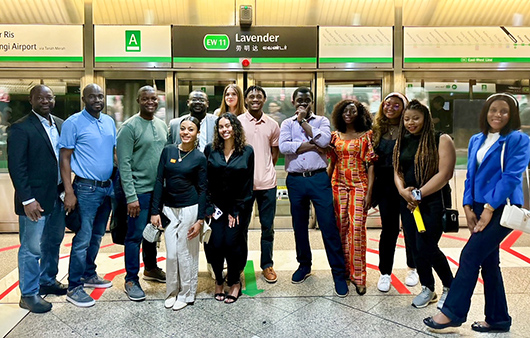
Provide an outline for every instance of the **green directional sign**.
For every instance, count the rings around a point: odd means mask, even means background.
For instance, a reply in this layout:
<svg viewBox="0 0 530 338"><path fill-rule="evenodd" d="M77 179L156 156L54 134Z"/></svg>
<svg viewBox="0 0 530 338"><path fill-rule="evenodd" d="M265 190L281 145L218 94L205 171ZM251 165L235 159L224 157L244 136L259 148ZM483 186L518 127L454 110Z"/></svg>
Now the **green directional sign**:
<svg viewBox="0 0 530 338"><path fill-rule="evenodd" d="M125 33L125 40L126 52L141 52L141 31L139 30L126 30Z"/></svg>
<svg viewBox="0 0 530 338"><path fill-rule="evenodd" d="M230 41L229 37L225 34L206 34L203 40L203 44L205 49L211 51L223 51L228 49L230 45Z"/></svg>

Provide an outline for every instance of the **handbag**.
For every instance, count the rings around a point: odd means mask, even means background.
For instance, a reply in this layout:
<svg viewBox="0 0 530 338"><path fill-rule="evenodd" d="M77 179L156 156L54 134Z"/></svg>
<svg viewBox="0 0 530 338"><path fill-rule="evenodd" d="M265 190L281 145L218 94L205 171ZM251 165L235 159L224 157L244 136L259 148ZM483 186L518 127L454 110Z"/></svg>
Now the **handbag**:
<svg viewBox="0 0 530 338"><path fill-rule="evenodd" d="M160 242L160 239L162 231L160 230L155 226L150 223L148 223L144 229L143 234L144 239L149 242L152 243Z"/></svg>
<svg viewBox="0 0 530 338"><path fill-rule="evenodd" d="M526 233L530 233L530 211L511 204L509 198L506 199L507 204L504 208L500 221L501 226L515 230L518 230ZM501 171L503 171L503 165L505 146L506 141L503 145L501 153ZM528 169L526 169L526 173L527 185L529 180L528 173Z"/></svg>
<svg viewBox="0 0 530 338"><path fill-rule="evenodd" d="M446 208L444 200L444 194L443 190L445 187L440 190L442 195L442 204L443 208L442 223L442 228L445 233L455 233L459 231L459 213L457 209ZM450 188L448 184L445 186L449 187L449 197L450 195Z"/></svg>

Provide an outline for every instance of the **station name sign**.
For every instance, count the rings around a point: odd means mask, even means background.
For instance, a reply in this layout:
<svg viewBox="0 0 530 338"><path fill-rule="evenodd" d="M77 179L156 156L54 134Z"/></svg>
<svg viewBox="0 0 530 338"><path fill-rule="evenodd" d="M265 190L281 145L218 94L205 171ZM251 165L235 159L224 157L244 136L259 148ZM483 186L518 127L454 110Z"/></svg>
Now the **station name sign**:
<svg viewBox="0 0 530 338"><path fill-rule="evenodd" d="M206 66L213 63L218 67L229 64L237 68L242 58L250 60L250 68L258 65L262 67L266 64L296 64L301 67L316 67L317 45L317 27L252 27L245 29L236 26L224 27L173 26L173 63L175 67L200 63Z"/></svg>
<svg viewBox="0 0 530 338"><path fill-rule="evenodd" d="M0 64L6 65L21 66L25 67L29 63L61 65L72 67L83 67L83 25L0 25Z"/></svg>

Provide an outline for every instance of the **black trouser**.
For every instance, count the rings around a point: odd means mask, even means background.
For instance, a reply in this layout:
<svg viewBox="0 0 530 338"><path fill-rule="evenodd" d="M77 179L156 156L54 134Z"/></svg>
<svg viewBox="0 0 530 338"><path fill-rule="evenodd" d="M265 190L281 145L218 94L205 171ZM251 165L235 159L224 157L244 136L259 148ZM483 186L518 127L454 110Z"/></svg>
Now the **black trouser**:
<svg viewBox="0 0 530 338"><path fill-rule="evenodd" d="M382 229L380 236L379 249L379 269L381 274L391 275L392 271L397 240L400 230L400 206L399 202L401 198L398 192L393 179L393 171L386 175L380 174L377 179L379 180L376 194L378 198ZM416 266L407 236L405 236L406 256L406 263L409 268L416 268Z"/></svg>
<svg viewBox="0 0 530 338"><path fill-rule="evenodd" d="M239 223L231 228L228 225L228 214L223 212L223 215L216 220L212 218L210 226L212 231L209 241L204 247L207 260L211 265L215 275L217 285L221 285L225 282L222 275L225 258L227 265L226 283L230 286L239 282L241 273L245 267L248 253L247 237L248 227L248 215L241 213L239 216Z"/></svg>
<svg viewBox="0 0 530 338"><path fill-rule="evenodd" d="M438 192L426 197L420 202L420 210L426 231L422 233L418 232L415 220L411 211L407 209L407 202L402 198L400 198L401 215L405 234L413 254L421 284L434 291L435 282L432 270L433 267L441 280L444 287L450 287L453 279L453 276L446 257L437 245L443 232L441 223L443 210L441 198L441 194Z"/></svg>

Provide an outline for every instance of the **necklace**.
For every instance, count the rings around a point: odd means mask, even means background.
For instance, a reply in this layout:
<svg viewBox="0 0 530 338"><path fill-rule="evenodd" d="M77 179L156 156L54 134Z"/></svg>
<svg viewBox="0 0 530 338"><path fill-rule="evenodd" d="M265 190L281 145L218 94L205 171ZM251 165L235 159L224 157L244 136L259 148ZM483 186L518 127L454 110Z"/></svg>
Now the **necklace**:
<svg viewBox="0 0 530 338"><path fill-rule="evenodd" d="M181 156L181 150L179 146L178 148L178 153L179 155L178 162L182 162L182 160L190 154L193 150L193 149L188 152L182 157Z"/></svg>
<svg viewBox="0 0 530 338"><path fill-rule="evenodd" d="M388 130L389 133L391 138L392 138L394 133L396 130L396 126L394 125L389 125Z"/></svg>

